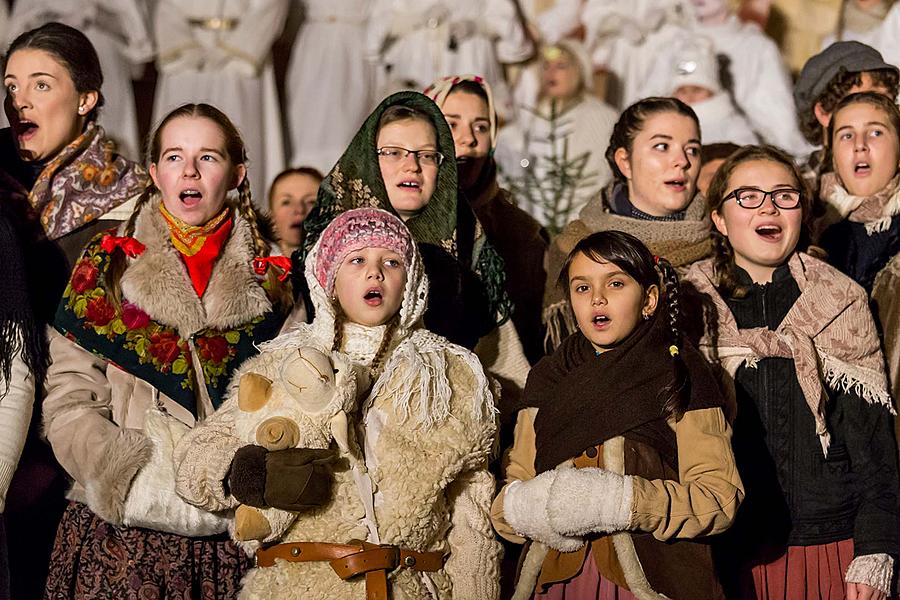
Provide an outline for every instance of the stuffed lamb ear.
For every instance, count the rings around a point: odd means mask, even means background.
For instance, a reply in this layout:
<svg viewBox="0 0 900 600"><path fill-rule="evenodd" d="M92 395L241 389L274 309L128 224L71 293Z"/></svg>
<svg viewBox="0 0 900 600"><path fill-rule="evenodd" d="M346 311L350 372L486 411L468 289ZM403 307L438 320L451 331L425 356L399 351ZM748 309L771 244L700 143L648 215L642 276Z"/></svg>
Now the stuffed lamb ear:
<svg viewBox="0 0 900 600"><path fill-rule="evenodd" d="M241 410L245 412L254 412L264 407L268 401L272 385L272 381L261 375L252 372L243 374L240 380L238 394L238 405Z"/></svg>

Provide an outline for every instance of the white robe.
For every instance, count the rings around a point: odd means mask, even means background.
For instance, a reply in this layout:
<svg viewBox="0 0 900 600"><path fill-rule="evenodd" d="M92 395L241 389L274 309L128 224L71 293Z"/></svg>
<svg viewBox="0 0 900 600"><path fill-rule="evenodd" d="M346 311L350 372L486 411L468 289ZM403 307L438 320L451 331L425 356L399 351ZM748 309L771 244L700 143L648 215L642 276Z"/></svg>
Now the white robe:
<svg viewBox="0 0 900 600"><path fill-rule="evenodd" d="M371 60L377 62L376 79L379 96L400 89L422 89L440 77L461 74L481 75L493 87L495 106L501 115L509 117L512 112L511 96L505 83L502 64L519 62L531 57L533 46L511 0L374 0L367 38L367 52Z"/></svg>
<svg viewBox="0 0 900 600"><path fill-rule="evenodd" d="M556 118L555 143L550 143L551 125L549 119L539 116L532 111L520 111L517 121L504 128L499 134L496 158L505 182L520 182L512 188L518 188L524 180L526 169L531 169L546 192L551 193L547 172L551 169L550 157L554 155L561 159L565 155L570 162L587 152L588 156L582 175L591 175L577 186L571 201L565 200L556 207L561 218L554 223L548 218L547 209L533 192L532 199L521 193L514 194L520 207L530 214L543 225L557 231L577 217L582 207L611 180L612 173L604 155L618 115L615 110L589 94L585 94L580 102Z"/></svg>
<svg viewBox="0 0 900 600"><path fill-rule="evenodd" d="M644 97L670 93L660 88L669 83L650 76L658 60L668 58L667 50L675 38L683 34L685 28L709 38L717 53L728 59L735 101L758 136L767 142L781 147L794 156L806 156L812 149L800 133L792 92L792 83L776 44L753 24L742 23L733 15L719 25L698 24L692 16L684 12L681 21L671 19L645 36L601 35L590 33L607 24L610 10L606 8L606 21L599 21L601 13L597 5L607 6L610 1L590 0L584 14L589 39L595 40L594 62L606 60L605 66L623 80L624 90L623 107ZM620 10L628 10L628 2L618 0Z"/></svg>
<svg viewBox="0 0 900 600"><path fill-rule="evenodd" d="M527 22L532 25L539 36L542 43L551 45L566 37L579 27L581 23L582 0L555 0L551 7L539 11L538 5L542 3L537 0L518 0Z"/></svg>
<svg viewBox="0 0 900 600"><path fill-rule="evenodd" d="M139 160L141 150L132 81L137 66L152 60L154 52L148 25L148 16L141 0L18 0L14 5L7 30L7 38L10 42L21 33L52 21L58 21L78 29L88 37L97 52L104 78L101 91L106 103L100 110L99 122L104 128L108 136L117 142L121 154L133 160Z"/></svg>
<svg viewBox="0 0 900 600"><path fill-rule="evenodd" d="M690 105L697 115L700 122L702 139L704 144L730 142L739 145L759 144L759 139L745 118L738 113L727 94L720 93L704 101Z"/></svg>
<svg viewBox="0 0 900 600"><path fill-rule="evenodd" d="M305 0L305 17L293 48L287 75L287 119L290 130L292 166L312 166L326 174L342 154L365 119L374 107L375 98L372 88L372 66L365 58L365 34L371 0Z"/></svg>
<svg viewBox="0 0 900 600"><path fill-rule="evenodd" d="M249 159L248 170L255 205L261 209L267 208L266 194L269 183L285 166L283 130L270 49L284 27L288 8L288 0L158 0L154 20L157 43L159 76L154 105L154 123L183 103L207 102L222 110L237 126L244 140ZM218 29L199 25L198 20L223 19L229 24Z"/></svg>
<svg viewBox="0 0 900 600"><path fill-rule="evenodd" d="M900 67L900 2L894 4L880 27L876 36L871 45L881 52L884 59L887 63Z"/></svg>

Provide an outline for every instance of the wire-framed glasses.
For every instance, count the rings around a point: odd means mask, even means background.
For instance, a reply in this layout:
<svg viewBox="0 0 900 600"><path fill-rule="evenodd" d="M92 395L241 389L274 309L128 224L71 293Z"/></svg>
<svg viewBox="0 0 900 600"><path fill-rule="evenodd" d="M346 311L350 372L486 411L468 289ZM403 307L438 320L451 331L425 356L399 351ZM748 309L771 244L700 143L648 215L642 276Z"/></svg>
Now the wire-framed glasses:
<svg viewBox="0 0 900 600"><path fill-rule="evenodd" d="M794 188L786 187L770 191L766 191L753 187L742 187L734 190L726 196L723 201L733 197L738 205L747 209L755 209L760 207L764 203L767 196L771 197L773 205L780 209L793 209L799 207L801 196L801 191Z"/></svg>
<svg viewBox="0 0 900 600"><path fill-rule="evenodd" d="M397 163L404 159L412 154L419 165L438 166L444 161L444 155L437 151L433 150L412 150L396 146L385 146L377 149L377 154L385 161L391 163Z"/></svg>

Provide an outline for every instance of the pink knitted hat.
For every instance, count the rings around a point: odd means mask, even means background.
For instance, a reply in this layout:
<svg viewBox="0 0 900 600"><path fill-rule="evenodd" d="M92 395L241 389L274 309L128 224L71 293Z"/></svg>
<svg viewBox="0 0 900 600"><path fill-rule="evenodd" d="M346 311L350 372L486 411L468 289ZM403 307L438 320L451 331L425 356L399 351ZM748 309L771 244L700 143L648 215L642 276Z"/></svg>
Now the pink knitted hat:
<svg viewBox="0 0 900 600"><path fill-rule="evenodd" d="M337 271L348 254L361 249L371 247L384 248L395 252L403 258L404 265L408 268L412 260L413 242L410 232L402 220L387 211L371 208L360 208L343 212L328 225L321 234L316 257L315 274L317 280L328 296L332 295Z"/></svg>

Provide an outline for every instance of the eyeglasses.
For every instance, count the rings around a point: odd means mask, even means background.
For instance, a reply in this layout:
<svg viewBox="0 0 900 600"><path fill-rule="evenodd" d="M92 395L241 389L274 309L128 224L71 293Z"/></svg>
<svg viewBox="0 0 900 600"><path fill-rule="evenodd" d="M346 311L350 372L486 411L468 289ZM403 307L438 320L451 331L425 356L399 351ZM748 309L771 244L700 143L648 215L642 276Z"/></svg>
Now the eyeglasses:
<svg viewBox="0 0 900 600"><path fill-rule="evenodd" d="M398 163L410 155L413 155L418 164L438 167L442 163L445 157L439 152L432 150L410 150L405 148L393 146L386 146L377 149L377 154L387 162L392 163Z"/></svg>
<svg viewBox="0 0 900 600"><path fill-rule="evenodd" d="M801 199L801 192L793 188L781 188L770 191L766 191L753 187L742 187L734 190L723 199L723 202L730 198L734 198L738 205L746 209L755 209L760 207L764 203L767 196L770 196L775 207L782 209L793 209L798 207Z"/></svg>

